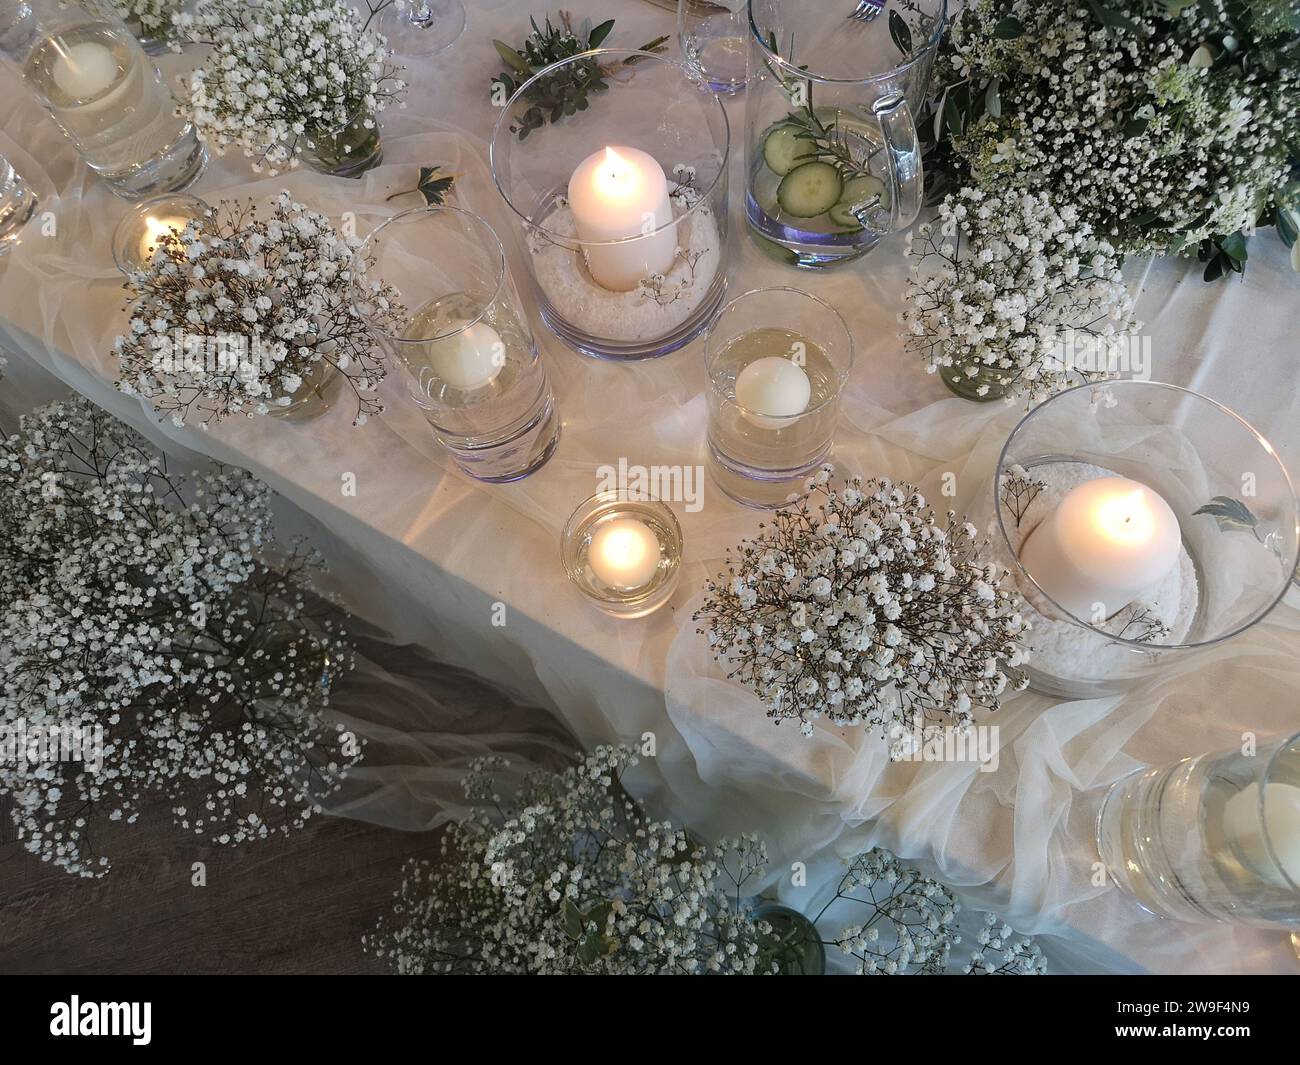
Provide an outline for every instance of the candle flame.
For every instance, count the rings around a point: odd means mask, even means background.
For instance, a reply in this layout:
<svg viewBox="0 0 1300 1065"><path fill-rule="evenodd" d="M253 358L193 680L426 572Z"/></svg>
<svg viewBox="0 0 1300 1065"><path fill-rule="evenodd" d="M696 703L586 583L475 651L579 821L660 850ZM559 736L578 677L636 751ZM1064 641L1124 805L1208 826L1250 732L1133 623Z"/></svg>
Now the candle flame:
<svg viewBox="0 0 1300 1065"><path fill-rule="evenodd" d="M1147 504L1145 492L1140 488L1124 494L1113 496L1102 501L1097 508L1097 524L1102 532L1114 539L1135 542L1149 540L1153 533L1154 522L1151 507Z"/></svg>
<svg viewBox="0 0 1300 1065"><path fill-rule="evenodd" d="M596 176L601 191L604 195L625 198L635 195L640 187L640 172L634 162L619 154L613 147L607 146L605 150L604 164L598 168Z"/></svg>
<svg viewBox="0 0 1300 1065"><path fill-rule="evenodd" d="M601 545L601 553L604 559L611 564L626 569L637 567L647 555L647 545L644 539L637 534L637 530L630 528L615 528L610 530Z"/></svg>

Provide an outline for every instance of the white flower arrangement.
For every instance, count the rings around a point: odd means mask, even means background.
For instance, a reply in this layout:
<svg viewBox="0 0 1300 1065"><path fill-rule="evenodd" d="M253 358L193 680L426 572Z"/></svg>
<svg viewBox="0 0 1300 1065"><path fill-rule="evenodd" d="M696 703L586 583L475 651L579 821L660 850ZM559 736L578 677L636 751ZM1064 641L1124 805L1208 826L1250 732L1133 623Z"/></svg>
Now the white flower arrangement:
<svg viewBox="0 0 1300 1065"><path fill-rule="evenodd" d="M709 596L696 615L716 657L730 666L729 676L756 691L774 720L795 720L809 736L818 717L843 725L865 725L886 732L896 725L908 730L916 719L944 720L963 728L971 723L974 708L996 710L1006 687L1025 688L1028 679L1018 667L1029 657L1022 640L1027 630L1018 597L1002 585L1006 574L979 559L981 544L971 523L937 519L917 489L883 480L853 479L840 491L827 487L832 471L828 465L806 485L809 495L776 512L770 528L727 555L727 577L708 581Z"/></svg>
<svg viewBox="0 0 1300 1065"><path fill-rule="evenodd" d="M160 37L172 26L173 16L181 12L188 0L111 0L112 5L121 19L129 24L138 26L145 37Z"/></svg>
<svg viewBox="0 0 1300 1065"><path fill-rule="evenodd" d="M181 112L193 122L198 136L220 154L234 146L255 160L254 170L267 167L272 174L297 164L299 155L309 141L324 142L338 157L336 163L378 134L375 116L406 87L383 38L367 29L374 12L364 20L345 0L262 0L254 5L241 0L201 0L194 13L177 13L174 21L182 38L212 48L200 67L183 80Z"/></svg>
<svg viewBox="0 0 1300 1065"><path fill-rule="evenodd" d="M104 876L109 858L96 852L91 832L106 821L134 823L142 800L162 796L182 829L230 845L290 832L304 823L359 758L322 716L335 681L352 667L352 646L328 619L317 620L306 598L319 558L302 546L275 548L267 487L242 471L225 469L187 481L169 472L163 457L141 437L82 398L47 405L23 420L19 433L0 442L0 732L7 736L102 730L102 746L93 760L0 760L0 791L25 848L71 873Z"/></svg>
<svg viewBox="0 0 1300 1065"><path fill-rule="evenodd" d="M916 259L905 289L906 306L899 319L907 326L907 348L925 358L929 372L943 371L960 391L963 387L980 397L1003 395L1037 401L1072 385L1107 379L1120 363L1120 348L1139 327L1114 247L1096 236L1073 204L1058 207L1047 194L1025 191L986 194L977 187L968 187L950 195L941 206L936 224L923 224L907 238L907 249Z"/></svg>
<svg viewBox="0 0 1300 1065"><path fill-rule="evenodd" d="M232 414L263 415L291 404L336 370L350 385L357 401L356 425L384 409L376 391L386 369L366 318L354 302L351 290L359 241L339 234L327 218L292 200L287 192L280 195L264 220L252 206L223 202L210 217L191 222L179 237L164 233L149 263L128 277L131 317L127 334L117 337L114 350L121 363L119 389L145 398L180 427L192 411L201 415L203 428ZM383 290L393 298L372 312L378 321L397 321L401 311L394 292Z"/></svg>
<svg viewBox="0 0 1300 1065"><path fill-rule="evenodd" d="M972 183L990 192L1011 188L1050 193L1060 206L1068 203L1121 253L1195 252L1206 265L1207 281L1244 268L1247 239L1258 226L1274 225L1289 246L1298 232L1286 213L1300 207L1300 182L1294 180L1295 146L1300 140L1300 12L1296 0L1131 0L1047 6L1030 0L972 0L954 18L936 69L935 152L927 162L927 177L959 187Z"/></svg>
<svg viewBox="0 0 1300 1065"><path fill-rule="evenodd" d="M766 864L762 846L752 837L707 848L667 822L654 822L622 788L620 778L637 761L627 747L600 747L564 773L531 773L514 796L502 796L498 777L506 765L499 760L478 760L466 779L466 797L478 806L444 833L439 861L410 863L392 912L364 942L366 948L402 974L459 973L567 974L747 974L763 971L761 945L768 926L752 920L740 890Z"/></svg>

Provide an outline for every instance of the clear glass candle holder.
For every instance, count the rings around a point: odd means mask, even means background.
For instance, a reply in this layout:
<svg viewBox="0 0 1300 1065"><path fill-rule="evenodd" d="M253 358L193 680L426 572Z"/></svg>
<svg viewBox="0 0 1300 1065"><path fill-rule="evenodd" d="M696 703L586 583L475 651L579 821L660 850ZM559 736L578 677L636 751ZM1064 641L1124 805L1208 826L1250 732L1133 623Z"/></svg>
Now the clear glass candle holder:
<svg viewBox="0 0 1300 1065"><path fill-rule="evenodd" d="M142 200L133 206L120 221L115 231L113 241L113 255L115 264L122 273L129 275L142 269L151 262L154 255L165 243L161 238L168 234L179 238L191 221L203 221L211 216L211 207L198 197L183 193L171 193Z"/></svg>
<svg viewBox="0 0 1300 1065"><path fill-rule="evenodd" d="M1300 511L1290 477L1270 443L1233 411L1195 392L1164 383L1130 380L1066 390L1035 408L1020 421L1005 443L991 489L971 517L989 528L994 558L1007 567L1027 605L1031 654L1027 669L1032 689L1057 697L1086 698L1119 693L1194 651L1234 637L1263 619L1286 593L1300 550ZM1149 583L1117 589L1114 564L1097 568L1095 550L1119 536L1123 550L1152 551L1148 533L1171 537L1177 559L1150 573ZM1070 491L1102 478L1118 478L1119 508L1140 507L1118 530L1108 524L1120 511L1077 519L1078 511L1060 505ZM1095 595L1064 594L1060 560L1093 572L1078 579L1097 582ZM1073 560L1025 547L1041 533L1079 556ZM1176 527L1149 524L1162 499Z"/></svg>
<svg viewBox="0 0 1300 1065"><path fill-rule="evenodd" d="M709 328L704 354L709 383L706 465L718 486L733 499L753 507L776 508L802 489L804 480L829 456L840 411L841 396L854 362L854 345L849 328L837 311L822 298L791 288L769 288L749 291L730 301Z"/></svg>
<svg viewBox="0 0 1300 1065"><path fill-rule="evenodd" d="M1240 749L1188 758L1170 765L1141 769L1112 785L1104 801L1097 823L1097 847L1110 876L1146 909L1160 916L1201 923L1217 921L1300 929L1300 733L1247 754Z"/></svg>
<svg viewBox="0 0 1300 1065"><path fill-rule="evenodd" d="M4 156L0 154L0 258L6 255L18 241L22 230L35 214L39 204L39 199L29 183L17 172Z"/></svg>
<svg viewBox="0 0 1300 1065"><path fill-rule="evenodd" d="M584 354L611 359L642 359L669 353L698 336L720 304L726 284L724 261L729 131L726 114L717 98L676 63L646 52L598 49L550 66L522 84L504 107L493 132L490 151L494 181L523 227L529 267L542 319L567 345ZM575 82L598 82L604 87L588 89L583 110L555 115L548 101Z"/></svg>
<svg viewBox="0 0 1300 1065"><path fill-rule="evenodd" d="M502 244L489 224L472 213L453 207L428 207L405 212L382 223L366 239L358 253L359 268L353 282L357 304L370 318L378 341L404 370L411 396L424 413L436 437L464 472L486 482L516 481L540 468L554 452L560 431L553 394L517 292L510 277ZM399 327L374 320L369 302L372 283L388 283L396 288L404 310Z"/></svg>
<svg viewBox="0 0 1300 1065"><path fill-rule="evenodd" d="M668 602L679 580L683 544L680 526L670 507L660 501L631 499L624 493L609 491L594 495L579 505L566 524L561 539L561 561L571 582L600 609L613 616L627 619L644 617Z"/></svg>
<svg viewBox="0 0 1300 1065"><path fill-rule="evenodd" d="M850 18L854 4L811 4L804 0L749 0L749 62L745 131L746 215L752 237L773 257L800 268L825 268L851 261L871 251L884 237L912 225L923 202L924 183L920 144L915 123L925 103L933 63L947 17L947 0L882 0L872 18Z"/></svg>
<svg viewBox="0 0 1300 1065"><path fill-rule="evenodd" d="M67 135L85 161L121 197L132 200L187 187L200 176L206 164L206 153L189 122L176 116L174 103L156 68L132 33L104 0L6 0L0 7L0 23L10 22L0 33L0 52Z"/></svg>

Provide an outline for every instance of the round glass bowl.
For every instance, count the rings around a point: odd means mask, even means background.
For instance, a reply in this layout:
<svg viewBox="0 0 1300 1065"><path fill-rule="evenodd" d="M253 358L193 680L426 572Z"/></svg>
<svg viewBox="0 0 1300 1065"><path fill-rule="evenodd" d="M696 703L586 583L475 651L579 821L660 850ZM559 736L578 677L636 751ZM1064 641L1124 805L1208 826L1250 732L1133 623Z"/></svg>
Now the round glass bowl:
<svg viewBox="0 0 1300 1065"><path fill-rule="evenodd" d="M731 299L708 329L704 356L709 382L706 462L713 480L728 496L748 506L771 509L784 505L792 493L802 493L804 480L827 459L839 418L842 392L854 362L853 336L840 314L822 298L788 287L751 290Z"/></svg>
<svg viewBox="0 0 1300 1065"><path fill-rule="evenodd" d="M596 606L612 616L631 619L650 614L668 602L680 578L683 541L680 526L670 507L659 501L630 499L623 493L611 491L596 494L579 505L567 522L561 538L561 559L569 580Z"/></svg>
<svg viewBox="0 0 1300 1065"><path fill-rule="evenodd" d="M113 255L116 266L124 274L133 274L149 264L162 236L168 232L179 237L184 231L189 222L208 218L211 214L211 207L198 197L183 193L169 193L142 200L133 206L118 224L113 237Z"/></svg>
<svg viewBox="0 0 1300 1065"><path fill-rule="evenodd" d="M583 354L610 359L643 359L663 355L687 344L703 330L722 300L726 282L728 120L720 101L678 64L647 52L597 49L547 67L520 86L504 108L491 137L490 156L494 181L523 228L529 269L543 322L565 343ZM588 90L583 110L556 116L547 102L560 87L600 78L604 88Z"/></svg>
<svg viewBox="0 0 1300 1065"><path fill-rule="evenodd" d="M1206 397L1172 384L1134 380L1076 387L1047 400L1024 417L1006 441L986 503L987 521L995 560L1006 566L1026 601L1031 655L1027 670L1033 690L1058 697L1083 698L1119 693L1194 651L1236 636L1264 618L1287 591L1300 551L1300 507L1290 478L1270 443L1233 411ZM1073 487L1101 477L1123 477L1164 499L1177 522L1178 562L1116 609L1115 599L1085 618L1047 590L1061 586L1041 570L1037 581L1020 556L1023 547Z"/></svg>

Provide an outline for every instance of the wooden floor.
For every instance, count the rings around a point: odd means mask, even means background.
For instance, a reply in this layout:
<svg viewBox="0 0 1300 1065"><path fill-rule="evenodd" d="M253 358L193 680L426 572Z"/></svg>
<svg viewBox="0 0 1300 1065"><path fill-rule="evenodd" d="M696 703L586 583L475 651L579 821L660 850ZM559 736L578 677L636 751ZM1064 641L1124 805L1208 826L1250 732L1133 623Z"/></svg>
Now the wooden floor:
<svg viewBox="0 0 1300 1065"><path fill-rule="evenodd" d="M406 857L437 855L437 833L408 833L337 818L319 817L297 834L237 849L205 845L171 825L167 810L160 809L111 841L114 868L100 881L75 878L27 853L9 836L0 847L0 973L361 973L386 971L380 962L362 951L361 938L387 908ZM192 886L192 862L206 863L206 887Z"/></svg>

